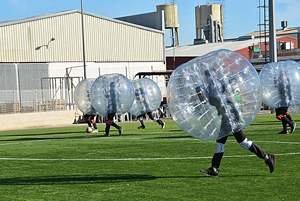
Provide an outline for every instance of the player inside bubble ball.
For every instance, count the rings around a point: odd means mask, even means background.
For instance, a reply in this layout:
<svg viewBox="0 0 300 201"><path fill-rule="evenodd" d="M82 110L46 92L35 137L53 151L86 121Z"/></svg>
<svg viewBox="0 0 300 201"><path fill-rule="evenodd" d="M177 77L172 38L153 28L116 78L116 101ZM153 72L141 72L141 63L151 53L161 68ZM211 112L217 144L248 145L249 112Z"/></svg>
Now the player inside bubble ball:
<svg viewBox="0 0 300 201"><path fill-rule="evenodd" d="M135 93L136 99L140 102L142 106L141 111L142 109L142 114L137 116L137 119L140 121L141 125L138 129L145 129L145 124L144 126L143 117L144 119L146 114L147 114L151 120L158 123L161 127L163 130L165 127L165 123L163 122L159 119L153 116L152 112L147 112L145 111L149 111L149 106L147 102L146 100L145 102L146 95L143 89L141 88L137 88L139 89L135 89Z"/></svg>
<svg viewBox="0 0 300 201"><path fill-rule="evenodd" d="M274 172L275 166L275 154L268 154L261 148L253 142L247 139L243 130L239 122L239 115L237 110L225 93L227 89L226 85L221 82L220 79L215 79L213 78L215 71L211 69L209 70L205 70L205 78L208 85L207 89L202 88L200 89L195 89L199 91L199 96L203 96L202 93L207 95L208 100L209 104L216 107L218 114L222 116L222 122L221 126L220 133L225 132L229 133L230 131L234 131L233 135L240 146L256 154L259 158L264 159L265 163L269 166L270 173ZM225 144L227 140L228 135L216 141L215 148L215 153L212 159L212 166L206 170L200 170L200 172L206 175L213 177L218 177L219 173L219 168L224 152Z"/></svg>
<svg viewBox="0 0 300 201"><path fill-rule="evenodd" d="M118 91L117 91L115 86L115 82L111 82L109 87L109 91L106 91L105 89L105 96L108 100L107 116L106 121L105 135L103 136L110 136L109 130L110 132L110 126L112 126L118 129L119 135L121 135L123 131L123 127L116 124L113 120L113 119L116 114L118 107L119 107L117 103L121 101L118 101L119 96Z"/></svg>
<svg viewBox="0 0 300 201"><path fill-rule="evenodd" d="M288 134L287 126L288 124L291 128L291 132L289 133L293 133L296 127L296 123L293 120L290 114L287 112L289 107L289 103L292 99L290 85L290 79L287 77L286 72L280 71L278 79L274 78L275 87L278 88L279 94L280 95L281 107L275 109L276 113L276 118L282 122L283 127L283 131L277 133L280 134Z"/></svg>
<svg viewBox="0 0 300 201"><path fill-rule="evenodd" d="M281 102L281 105L288 105L288 101L289 103L292 99L290 85L290 79L285 75L288 73L281 71L280 72L278 79L275 78L274 83L275 81L275 87L278 88L279 93Z"/></svg>
<svg viewBox="0 0 300 201"><path fill-rule="evenodd" d="M93 133L98 132L97 126L95 120L96 115L96 111L92 105L90 108L89 114L84 114L83 118L84 118L85 121L91 129L92 131L92 129L94 127ZM88 102L92 101L90 99L90 90L86 90L86 93ZM92 124L94 126L92 127Z"/></svg>
<svg viewBox="0 0 300 201"><path fill-rule="evenodd" d="M94 127L94 130L92 131L93 133L98 132L98 131L95 119L96 115L83 114L85 115L83 117L85 121L92 130L92 126Z"/></svg>

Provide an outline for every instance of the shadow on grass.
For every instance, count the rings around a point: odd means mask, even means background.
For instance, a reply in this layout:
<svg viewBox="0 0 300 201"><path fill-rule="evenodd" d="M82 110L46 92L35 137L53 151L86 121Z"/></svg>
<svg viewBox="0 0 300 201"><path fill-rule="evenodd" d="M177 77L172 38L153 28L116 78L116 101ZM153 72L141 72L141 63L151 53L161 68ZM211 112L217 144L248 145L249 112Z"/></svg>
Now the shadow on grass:
<svg viewBox="0 0 300 201"><path fill-rule="evenodd" d="M142 138L145 139L175 139L188 138L192 138L194 137L190 136L186 135L188 136L174 136L162 137L158 137L146 138Z"/></svg>
<svg viewBox="0 0 300 201"><path fill-rule="evenodd" d="M77 132L72 131L70 132L57 132L45 133L29 134L25 133L27 134L16 134L10 135L0 136L0 138L2 137L6 137L21 136L19 137L24 136L36 136L51 135L60 135L67 134L80 133L84 133L84 131L75 131Z"/></svg>
<svg viewBox="0 0 300 201"><path fill-rule="evenodd" d="M89 138L93 138L106 137L103 135L94 135L92 136L85 136L69 137L43 137L27 138L22 138L14 139L0 140L0 142L11 141L9 142L14 141L31 141L35 140L39 141L44 140L54 140L71 139L78 139Z"/></svg>
<svg viewBox="0 0 300 201"><path fill-rule="evenodd" d="M64 185L79 184L103 183L114 183L125 182L144 181L148 181L158 179L197 179L201 178L216 179L205 175L195 176L160 176L142 175L138 175L134 174L130 175L113 175L91 176L81 176L75 175L59 176L37 177L26 177L6 178L0 179L1 185L55 185L55 184L59 185L66 184ZM266 175L231 175L229 176L219 176L220 178L239 177L262 177Z"/></svg>
<svg viewBox="0 0 300 201"><path fill-rule="evenodd" d="M0 140L0 142L4 142L21 141L32 141L36 140L37 141L51 140L55 140L72 139L76 139L93 138L99 138L106 137L104 138L118 137L121 135L117 134L111 134L111 136L109 137L103 135L105 134L100 134L102 135L94 135L84 136L66 137L33 137L13 139ZM134 136L137 134L123 134L120 136ZM4 136L7 137L12 137L10 136ZM174 138L180 138L178 137L173 137ZM155 139L159 139L157 138L152 138ZM168 138L172 138L172 137L168 137ZM98 132L101 133L101 131ZM74 133L73 131L72 133ZM80 133L82 133L81 131Z"/></svg>
<svg viewBox="0 0 300 201"><path fill-rule="evenodd" d="M162 131L165 132L185 132L182 130L169 130L167 131Z"/></svg>
<svg viewBox="0 0 300 201"><path fill-rule="evenodd" d="M153 176L147 175L112 175L92 176L88 176L68 175L66 176L57 176L35 177L22 177L10 178L0 179L1 186L2 185L39 185L68 184L68 185L72 184L105 183L113 183L135 181L145 181L157 179L158 178Z"/></svg>

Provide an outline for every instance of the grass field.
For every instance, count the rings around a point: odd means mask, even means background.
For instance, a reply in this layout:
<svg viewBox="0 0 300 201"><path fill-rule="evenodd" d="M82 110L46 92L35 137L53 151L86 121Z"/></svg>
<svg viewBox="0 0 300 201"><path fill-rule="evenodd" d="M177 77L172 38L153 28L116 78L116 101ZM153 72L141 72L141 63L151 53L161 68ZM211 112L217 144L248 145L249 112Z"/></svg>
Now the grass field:
<svg viewBox="0 0 300 201"><path fill-rule="evenodd" d="M264 162L249 151L241 148L231 135L226 145L224 157L221 164L219 178L212 178L201 174L198 170L210 167L215 145L214 141L207 142L193 138L186 134L171 120L166 121L166 128L162 130L159 125L154 122L145 122L146 130L138 130L139 123L120 123L124 128L124 134L120 137L112 127L111 137L103 137L105 124L99 124L99 134L85 134L86 125L67 127L10 131L0 132L0 166L1 170L0 185L0 200L85 200L173 200L251 200L255 201L276 200L300 200L300 176L299 172L300 156L300 115L292 115L299 126L293 134L285 135L280 135L276 133L282 130L281 122L277 121L274 115L259 115L252 125L245 129L246 136L264 149L267 153L276 153L276 168L274 173L270 174L269 169Z"/></svg>

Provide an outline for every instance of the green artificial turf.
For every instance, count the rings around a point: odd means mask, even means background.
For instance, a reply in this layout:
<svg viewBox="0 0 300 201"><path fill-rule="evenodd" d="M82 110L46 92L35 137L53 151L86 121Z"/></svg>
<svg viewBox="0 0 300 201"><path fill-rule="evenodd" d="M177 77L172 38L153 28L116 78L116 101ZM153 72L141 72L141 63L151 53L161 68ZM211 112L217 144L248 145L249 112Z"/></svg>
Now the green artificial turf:
<svg viewBox="0 0 300 201"><path fill-rule="evenodd" d="M117 130L111 128L111 137L103 137L105 124L98 124L99 133L85 133L86 125L67 127L40 129L34 129L0 132L0 200L125 200L256 200L300 200L299 186L300 142L300 115L292 115L296 123L299 122L299 127L293 134L285 135L280 135L276 133L282 130L281 122L275 119L275 115L258 115L257 119L248 127L244 129L247 137L263 148L267 153L276 153L276 168L274 173L270 174L268 168L264 162L249 151L240 146L231 135L226 143L224 157L221 164L219 178L212 178L201 174L198 170L210 167L215 145L214 141L207 142L190 137L177 126L175 122L166 119L166 128L162 130L156 122L145 122L146 130L138 130L139 123L118 123L124 127L124 134L119 136Z"/></svg>

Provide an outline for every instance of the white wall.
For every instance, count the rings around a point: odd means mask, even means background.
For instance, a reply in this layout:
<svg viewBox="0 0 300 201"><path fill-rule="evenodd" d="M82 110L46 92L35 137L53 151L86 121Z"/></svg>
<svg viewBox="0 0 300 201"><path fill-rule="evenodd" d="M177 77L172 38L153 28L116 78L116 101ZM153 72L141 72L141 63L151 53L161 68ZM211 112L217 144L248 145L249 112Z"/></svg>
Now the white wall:
<svg viewBox="0 0 300 201"><path fill-rule="evenodd" d="M43 127L64 126L71 126L74 121L75 117L76 118L75 114L76 110L66 110L64 111L54 111L48 112L32 113L28 113L8 114L0 115L0 122L6 122L2 124L1 125L0 130L7 130L20 129L38 127ZM17 124L16 122L17 119Z"/></svg>

